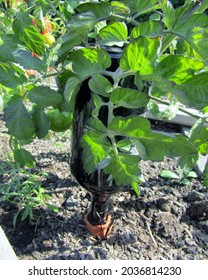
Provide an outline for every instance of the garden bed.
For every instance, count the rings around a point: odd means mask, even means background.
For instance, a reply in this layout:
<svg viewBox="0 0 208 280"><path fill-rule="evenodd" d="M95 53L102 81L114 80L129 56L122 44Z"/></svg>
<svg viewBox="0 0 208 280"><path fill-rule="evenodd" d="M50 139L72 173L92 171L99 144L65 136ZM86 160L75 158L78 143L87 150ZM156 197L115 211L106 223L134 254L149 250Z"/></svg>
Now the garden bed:
<svg viewBox="0 0 208 280"><path fill-rule="evenodd" d="M159 259L208 259L208 194L200 178L192 179L189 185L180 184L177 180L170 180L160 177L160 172L165 169L176 171L176 160L166 159L162 162L141 162L146 181L140 187L141 196L137 197L133 191L126 188L118 194L112 197L111 208L114 218L113 228L106 241L94 237L89 234L83 224L83 219L90 202L90 195L80 186L75 182L70 173L69 163L70 141L70 134L56 136L52 134L49 140L37 140L27 147L33 154L37 161L37 166L30 171L35 174L42 170L49 175L45 178L40 178L41 184L51 196L50 202L59 208L58 214L45 208L34 210L34 220L17 221L16 228L13 228L13 218L17 211L16 207L4 202L0 202L0 223L5 232L19 259L53 259L57 260L80 259ZM9 150L8 139L1 115L0 124L0 165L9 172L11 167L9 166L5 156ZM154 123L154 129L164 129L169 132L180 129L176 124L165 125ZM0 174L0 186L7 181L7 173Z"/></svg>

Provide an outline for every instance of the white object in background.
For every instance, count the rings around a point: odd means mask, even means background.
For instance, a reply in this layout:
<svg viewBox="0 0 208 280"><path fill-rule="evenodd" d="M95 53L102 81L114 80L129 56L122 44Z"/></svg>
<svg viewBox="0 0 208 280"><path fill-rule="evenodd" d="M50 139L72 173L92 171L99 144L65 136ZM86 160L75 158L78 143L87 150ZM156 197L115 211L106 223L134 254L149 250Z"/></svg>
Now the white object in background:
<svg viewBox="0 0 208 280"><path fill-rule="evenodd" d="M5 235L3 230L0 225L0 260L17 260L17 257L6 236Z"/></svg>

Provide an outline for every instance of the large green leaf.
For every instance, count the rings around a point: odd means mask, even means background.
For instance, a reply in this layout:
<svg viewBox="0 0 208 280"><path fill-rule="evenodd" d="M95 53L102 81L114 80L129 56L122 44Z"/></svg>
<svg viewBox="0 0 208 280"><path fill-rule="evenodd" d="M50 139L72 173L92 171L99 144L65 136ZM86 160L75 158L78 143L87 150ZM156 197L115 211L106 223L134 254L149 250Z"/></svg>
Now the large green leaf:
<svg viewBox="0 0 208 280"><path fill-rule="evenodd" d="M114 118L113 118L111 122L109 124L108 129L112 131L116 134L121 135L133 137L139 137L145 134L150 130L150 122L146 119L141 117L135 116L131 116L126 118L120 117L119 116Z"/></svg>
<svg viewBox="0 0 208 280"><path fill-rule="evenodd" d="M163 30L164 26L163 22L159 21L149 20L151 21L142 22L132 30L131 36L134 38L136 38L140 36L153 37L162 36L163 34Z"/></svg>
<svg viewBox="0 0 208 280"><path fill-rule="evenodd" d="M200 70L205 66L204 63L198 60L182 56L173 55L169 55L166 57L160 62L155 70L155 73L161 75L162 77L174 82L177 84L182 84L189 80L194 76L196 72Z"/></svg>
<svg viewBox="0 0 208 280"><path fill-rule="evenodd" d="M98 20L103 19L110 16L112 11L111 3L99 2L101 3L84 3L80 5L76 8L80 13L85 13L90 11L91 12L95 15Z"/></svg>
<svg viewBox="0 0 208 280"><path fill-rule="evenodd" d="M193 29L197 27L201 27L203 28L208 27L208 16L204 14L194 14L190 15L188 12L188 15L184 14L180 17L178 17L176 22L172 29L172 31L176 33L176 34L180 34L181 37L185 37L188 33L191 33Z"/></svg>
<svg viewBox="0 0 208 280"><path fill-rule="evenodd" d="M32 118L35 125L36 130L36 134L39 139L44 138L48 133L50 127L50 123L48 118L44 111L43 112L42 108L37 106L33 110Z"/></svg>
<svg viewBox="0 0 208 280"><path fill-rule="evenodd" d="M135 155L131 155L122 153L118 153L117 155L112 156L111 163L104 168L104 172L111 175L111 179L115 181L115 183L119 186L132 185L132 186L138 195L139 194L138 187L140 180L139 181L140 170L138 166L140 159L140 157Z"/></svg>
<svg viewBox="0 0 208 280"><path fill-rule="evenodd" d="M9 130L9 132L19 140L24 140L33 138L35 131L35 126L30 114L29 113L26 108L24 104L23 105L22 97L16 95L11 98L4 110L4 118L6 125L6 126Z"/></svg>
<svg viewBox="0 0 208 280"><path fill-rule="evenodd" d="M0 46L0 61L5 62L14 62L14 58L12 52L16 50L18 48L19 38L13 34L7 34L4 36L2 36Z"/></svg>
<svg viewBox="0 0 208 280"><path fill-rule="evenodd" d="M146 152L146 159L149 160L155 161L159 161L163 160L165 156L168 157L175 157L180 156L184 161L188 165L192 167L193 167L193 162L190 161L191 157L196 158L198 157L198 153L196 148L187 140L185 136L178 135L174 136L169 136L162 133L153 132L148 132L137 139L142 143L145 148Z"/></svg>
<svg viewBox="0 0 208 280"><path fill-rule="evenodd" d="M112 45L120 46L124 46L122 45L126 42L128 34L128 31L125 23L120 22L117 22L110 24L101 29L99 33L99 37L101 38L101 44L109 46L114 46Z"/></svg>
<svg viewBox="0 0 208 280"><path fill-rule="evenodd" d="M84 167L86 171L86 172L90 173L94 171L102 160L107 157L110 149L110 145L103 139L102 134L99 133L95 131L90 131L90 130L82 137L81 141L81 145L83 149L83 157Z"/></svg>
<svg viewBox="0 0 208 280"><path fill-rule="evenodd" d="M178 87L178 93L176 93L176 95L179 101L184 104L197 109L203 109L203 107L207 106L208 102L208 73L203 73L196 75L185 83L179 86Z"/></svg>
<svg viewBox="0 0 208 280"><path fill-rule="evenodd" d="M117 106L121 106L127 108L140 108L146 106L149 100L147 95L144 93L133 89L117 87L111 94L110 99L110 101L113 103Z"/></svg>
<svg viewBox="0 0 208 280"><path fill-rule="evenodd" d="M59 60L60 61L64 61L62 60L66 59L67 55L72 48L81 44L83 40L87 37L89 32L97 22L97 18L95 16L92 12L88 11L88 12L81 14L80 14L76 16L70 21L68 23L67 31L63 38L63 40L60 48L58 52Z"/></svg>
<svg viewBox="0 0 208 280"><path fill-rule="evenodd" d="M174 24L176 20L176 14L171 2L168 0L160 0L159 2L162 10L165 16L164 19L165 24L170 30Z"/></svg>
<svg viewBox="0 0 208 280"><path fill-rule="evenodd" d="M150 0L146 1L142 0L121 0L120 2L124 4L131 9L131 12L139 12L137 13L141 14L146 11L151 9L155 7L153 6L159 1L155 0Z"/></svg>
<svg viewBox="0 0 208 280"><path fill-rule="evenodd" d="M69 105L69 110L74 111L75 102L76 98L76 96L81 86L81 80L76 76L71 76L67 81L64 90L64 98L67 102Z"/></svg>
<svg viewBox="0 0 208 280"><path fill-rule="evenodd" d="M202 118L197 120L193 127L192 127L188 136L189 136L191 142L193 142L196 147L197 147L200 154L204 155L208 154L208 127L206 126L205 125L205 119Z"/></svg>
<svg viewBox="0 0 208 280"><path fill-rule="evenodd" d="M89 86L90 88L93 92L105 97L109 97L110 93L111 90L112 92L112 85L110 81L106 78L103 76L99 74L94 74L90 80L89 81Z"/></svg>
<svg viewBox="0 0 208 280"><path fill-rule="evenodd" d="M143 37L139 37L133 41L127 46L122 55L120 62L120 67L125 71L132 71L136 72L139 71L143 75L147 75L151 73L156 59L158 55L158 50L160 46L160 38L154 38L154 39Z"/></svg>
<svg viewBox="0 0 208 280"><path fill-rule="evenodd" d="M15 35L19 37L21 41L23 41L29 50L39 55L43 55L45 50L45 45L43 37L39 32L37 28L33 25L28 14L27 13L19 12L17 16L12 25Z"/></svg>
<svg viewBox="0 0 208 280"><path fill-rule="evenodd" d="M22 69L15 65L11 63L4 62L0 62L0 84L10 88L14 88L21 84L23 84L27 80Z"/></svg>
<svg viewBox="0 0 208 280"><path fill-rule="evenodd" d="M107 52L100 48L94 49L96 48L82 48L73 52L69 54L69 60L73 62L72 66L74 70L79 77L82 80L96 73L102 72L102 71L106 70L106 68L110 67L111 61L111 59Z"/></svg>
<svg viewBox="0 0 208 280"><path fill-rule="evenodd" d="M35 159L32 154L28 151L24 149L20 148L22 149L18 149L14 150L14 157L15 161L19 163L21 165L25 166L29 168L31 168L35 167L36 163Z"/></svg>
<svg viewBox="0 0 208 280"><path fill-rule="evenodd" d="M206 50L208 47L208 34L206 30L204 28L196 27L189 33L187 35L184 39L186 40L193 49L194 51L198 53L204 62L206 62L207 65L208 63L208 59Z"/></svg>
<svg viewBox="0 0 208 280"><path fill-rule="evenodd" d="M38 86L31 89L28 95L28 97L30 100L32 102L42 106L42 107L46 107L58 105L62 100L62 98L60 94L56 91L50 88L51 87L42 86Z"/></svg>
<svg viewBox="0 0 208 280"><path fill-rule="evenodd" d="M13 50L13 55L15 62L22 66L25 69L29 69L36 70L39 72L43 71L45 68L46 67L43 61L35 56L32 55L32 53L24 49L20 49L20 48L14 51Z"/></svg>

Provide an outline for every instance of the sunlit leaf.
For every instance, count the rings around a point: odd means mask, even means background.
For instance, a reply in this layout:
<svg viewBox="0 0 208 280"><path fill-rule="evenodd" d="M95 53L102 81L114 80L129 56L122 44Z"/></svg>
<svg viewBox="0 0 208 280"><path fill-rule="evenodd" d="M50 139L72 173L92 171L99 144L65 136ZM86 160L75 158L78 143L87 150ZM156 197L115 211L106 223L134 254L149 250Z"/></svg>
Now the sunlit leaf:
<svg viewBox="0 0 208 280"><path fill-rule="evenodd" d="M122 55L120 62L120 67L125 71L133 71L135 72L139 71L143 75L147 75L151 73L152 72L155 61L158 55L158 50L160 46L160 40L161 39L157 38L152 39L144 37L139 37L133 41L127 46Z"/></svg>
<svg viewBox="0 0 208 280"><path fill-rule="evenodd" d="M119 87L112 91L110 98L111 102L118 106L121 106L127 108L140 108L146 106L149 100L147 95L145 93L132 89Z"/></svg>
<svg viewBox="0 0 208 280"><path fill-rule="evenodd" d="M111 59L108 53L103 50L103 49L99 48L95 49L96 48L82 48L73 52L69 54L69 60L73 62L72 66L74 70L80 79L84 79L89 76L103 71L109 67L111 63Z"/></svg>
<svg viewBox="0 0 208 280"><path fill-rule="evenodd" d="M14 88L21 84L23 84L27 80L22 69L15 65L11 63L4 62L0 62L0 84L10 88Z"/></svg>
<svg viewBox="0 0 208 280"><path fill-rule="evenodd" d="M98 165L104 158L108 156L108 151L109 153L110 148L109 144L104 140L101 134L95 131L88 131L82 138L81 143L82 149L83 147L83 153L84 167L86 171L86 172L90 173L94 171Z"/></svg>
<svg viewBox="0 0 208 280"><path fill-rule="evenodd" d="M137 26L133 29L131 34L133 38L136 38L140 36L153 37L162 36L163 34L163 30L164 26L163 22L159 21L155 21L151 20L150 21L142 22Z"/></svg>
<svg viewBox="0 0 208 280"><path fill-rule="evenodd" d="M24 149L20 148L22 149L18 149L14 150L14 157L15 161L19 163L21 165L25 166L29 168L31 168L35 167L36 163L34 156L28 151Z"/></svg>
<svg viewBox="0 0 208 280"><path fill-rule="evenodd" d="M120 22L117 22L110 24L100 30L99 35L99 36L101 39L101 44L109 46L113 46L114 45L119 46L123 46L127 39L128 33L127 27L126 27L125 23Z"/></svg>

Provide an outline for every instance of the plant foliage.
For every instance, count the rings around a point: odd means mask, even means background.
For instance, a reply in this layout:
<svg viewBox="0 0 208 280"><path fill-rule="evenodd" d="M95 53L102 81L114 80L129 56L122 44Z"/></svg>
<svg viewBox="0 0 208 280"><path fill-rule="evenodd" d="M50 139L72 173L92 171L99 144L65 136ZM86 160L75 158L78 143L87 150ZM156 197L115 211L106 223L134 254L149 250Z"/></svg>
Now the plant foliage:
<svg viewBox="0 0 208 280"><path fill-rule="evenodd" d="M1 1L0 6L0 101L4 110L4 120L9 131L15 160L21 164L31 167L35 160L23 146L36 138L45 138L50 130L61 131L69 129L72 121L76 97L83 82L88 82L94 104L92 115L87 124L81 142L85 170L89 173L100 170L109 175L109 183L113 180L119 185L131 184L137 193L142 171L139 166L140 160L160 161L166 156L179 158L180 176L186 176L196 164L199 154L206 155L208 151L207 115L208 111L208 18L207 13L208 1L195 1L187 0L180 4L176 1L158 0L146 1L140 0L104 1L58 1L22 0L18 1ZM162 119L172 119L179 109L188 112L188 107L198 110L197 120L187 137L183 135L170 135L153 131L148 119L135 113L124 117L116 115L115 111L121 107L132 110L147 108L156 116ZM113 72L108 70L112 63L108 49L112 47L120 48L121 52L117 69ZM99 119L99 113L102 106L108 107L107 125ZM165 103L168 107L161 113L158 104ZM133 80L133 87L128 86L126 80ZM204 181L207 186L207 172Z"/></svg>

